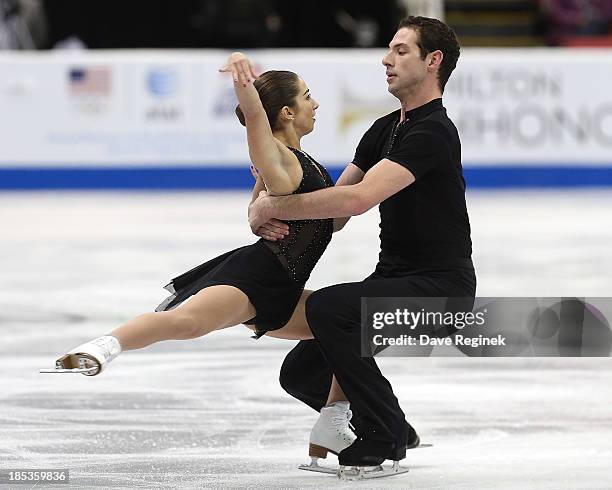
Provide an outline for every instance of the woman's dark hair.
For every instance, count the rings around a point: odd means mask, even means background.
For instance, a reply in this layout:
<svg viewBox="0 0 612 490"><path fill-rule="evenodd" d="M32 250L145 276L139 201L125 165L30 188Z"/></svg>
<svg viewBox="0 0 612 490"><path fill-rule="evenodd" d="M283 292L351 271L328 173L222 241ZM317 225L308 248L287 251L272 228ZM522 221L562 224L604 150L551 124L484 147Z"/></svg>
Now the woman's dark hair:
<svg viewBox="0 0 612 490"><path fill-rule="evenodd" d="M438 73L440 91L443 92L446 84L452 72L455 68L460 54L460 46L455 32L448 26L439 20L431 18L415 16L409 16L399 23L398 30L402 28L410 28L415 30L418 36L417 44L420 49L421 59L425 59L428 54L439 49L443 54L443 58Z"/></svg>
<svg viewBox="0 0 612 490"><path fill-rule="evenodd" d="M272 70L264 73L257 78L254 82L254 86L258 92L272 130L279 129L278 124L278 116L281 109L285 106L293 106L295 99L299 94L299 78L294 72ZM246 127L245 117L239 105L236 109L236 114L242 125Z"/></svg>

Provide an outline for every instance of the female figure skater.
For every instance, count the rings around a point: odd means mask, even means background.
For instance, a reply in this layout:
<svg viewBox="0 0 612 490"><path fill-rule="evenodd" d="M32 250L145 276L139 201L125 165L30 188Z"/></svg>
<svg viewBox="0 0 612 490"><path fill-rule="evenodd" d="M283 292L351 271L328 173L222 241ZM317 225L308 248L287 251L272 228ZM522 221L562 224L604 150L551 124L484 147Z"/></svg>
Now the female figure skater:
<svg viewBox="0 0 612 490"><path fill-rule="evenodd" d="M162 340L184 340L198 338L213 331L240 324L250 325L257 339L264 334L275 337L300 340L313 338L305 318L304 303L310 292L303 290L306 280L331 239L333 228L333 219L289 221L289 231L283 240L271 241L261 239L255 243L223 254L173 279L166 288L172 293L154 312L142 314L115 329L109 334L79 346L57 360L55 372L79 372L91 376L97 375L123 351L142 348ZM250 158L258 173L253 199L263 190L275 195L308 192L331 186L333 182L326 170L300 148L300 138L313 131L318 104L311 96L304 82L294 73L283 71L269 71L257 78L249 60L242 53L233 53L219 71L232 74L239 105L236 111L241 123L246 126ZM345 397L334 378L330 392L328 409L324 408L311 436L311 452L323 448L337 453L352 443L356 437L348 426L351 414Z"/></svg>

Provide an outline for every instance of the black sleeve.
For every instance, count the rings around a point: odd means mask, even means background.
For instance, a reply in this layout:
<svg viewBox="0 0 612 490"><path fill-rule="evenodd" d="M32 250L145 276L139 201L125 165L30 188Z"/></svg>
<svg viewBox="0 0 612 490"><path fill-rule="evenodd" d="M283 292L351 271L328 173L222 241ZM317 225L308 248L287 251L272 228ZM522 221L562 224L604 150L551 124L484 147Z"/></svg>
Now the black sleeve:
<svg viewBox="0 0 612 490"><path fill-rule="evenodd" d="M355 155L352 163L361 169L365 174L372 166L378 162L375 153L375 145L377 137L377 131L375 128L376 123L370 127L362 137L357 147Z"/></svg>
<svg viewBox="0 0 612 490"><path fill-rule="evenodd" d="M424 123L419 125L408 132L389 154L386 158L407 168L414 176L417 180L427 172L442 163L450 161L450 146L445 129L439 124L428 124Z"/></svg>

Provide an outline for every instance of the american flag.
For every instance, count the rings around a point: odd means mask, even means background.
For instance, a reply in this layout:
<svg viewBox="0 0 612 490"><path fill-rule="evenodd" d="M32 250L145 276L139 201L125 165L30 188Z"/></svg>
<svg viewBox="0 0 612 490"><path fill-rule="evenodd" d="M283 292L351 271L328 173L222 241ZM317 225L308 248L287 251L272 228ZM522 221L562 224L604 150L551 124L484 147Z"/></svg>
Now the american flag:
<svg viewBox="0 0 612 490"><path fill-rule="evenodd" d="M101 95L103 96L110 95L111 89L111 72L110 68L104 67L78 67L69 69L69 90L72 95Z"/></svg>

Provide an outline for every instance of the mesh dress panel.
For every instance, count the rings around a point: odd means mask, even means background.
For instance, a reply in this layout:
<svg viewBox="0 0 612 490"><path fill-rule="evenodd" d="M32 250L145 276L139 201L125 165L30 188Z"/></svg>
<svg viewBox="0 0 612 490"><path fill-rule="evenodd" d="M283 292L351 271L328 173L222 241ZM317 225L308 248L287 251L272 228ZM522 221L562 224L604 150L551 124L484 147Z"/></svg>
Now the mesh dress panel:
<svg viewBox="0 0 612 490"><path fill-rule="evenodd" d="M312 270L319 259L322 255L331 239L333 231L333 219L322 219L290 220L286 221L289 227L289 234L284 238L275 242L262 240L275 254L283 266L296 283L305 283L309 277ZM333 181L324 167L320 165L306 153L294 148L290 148L299 160L303 171L303 177L299 186L292 194L306 193L333 186Z"/></svg>

